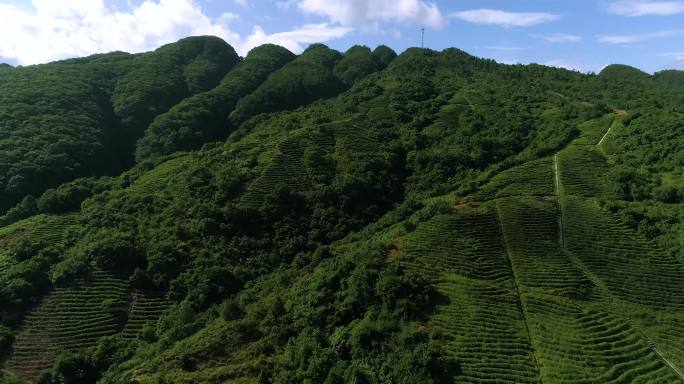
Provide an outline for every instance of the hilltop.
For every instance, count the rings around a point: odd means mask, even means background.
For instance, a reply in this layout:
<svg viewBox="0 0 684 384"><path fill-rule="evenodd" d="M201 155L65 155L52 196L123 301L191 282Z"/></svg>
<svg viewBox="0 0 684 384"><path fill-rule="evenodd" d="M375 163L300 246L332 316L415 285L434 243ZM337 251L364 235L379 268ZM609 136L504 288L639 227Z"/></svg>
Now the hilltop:
<svg viewBox="0 0 684 384"><path fill-rule="evenodd" d="M35 66L0 67L0 360L4 368L0 383L558 383L677 383L684 379L684 338L684 88L678 86L683 73L672 70L650 75L625 66L609 66L597 76L537 65L502 65L453 48L442 51L412 48L398 55L389 48L356 46L343 53L315 43L298 56L277 45L258 46L241 59L227 43L213 37L191 37L144 54L111 53Z"/></svg>

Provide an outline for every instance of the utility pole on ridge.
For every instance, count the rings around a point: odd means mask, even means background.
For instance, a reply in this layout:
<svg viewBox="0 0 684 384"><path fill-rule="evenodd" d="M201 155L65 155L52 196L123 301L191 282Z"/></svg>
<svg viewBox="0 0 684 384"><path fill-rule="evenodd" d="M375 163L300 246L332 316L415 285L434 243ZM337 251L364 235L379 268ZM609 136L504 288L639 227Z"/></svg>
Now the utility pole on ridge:
<svg viewBox="0 0 684 384"><path fill-rule="evenodd" d="M421 27L421 48L424 48L424 34L425 28L423 27Z"/></svg>

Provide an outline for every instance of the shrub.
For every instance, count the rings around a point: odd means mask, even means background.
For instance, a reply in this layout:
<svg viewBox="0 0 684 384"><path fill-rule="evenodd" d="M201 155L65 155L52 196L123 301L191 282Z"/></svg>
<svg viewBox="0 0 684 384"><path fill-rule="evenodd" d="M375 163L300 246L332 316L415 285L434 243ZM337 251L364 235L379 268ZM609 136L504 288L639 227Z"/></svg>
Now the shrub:
<svg viewBox="0 0 684 384"><path fill-rule="evenodd" d="M92 363L90 359L85 353L67 352L58 356L50 371L43 374L38 382L41 384L77 384L96 383L100 376L100 372Z"/></svg>
<svg viewBox="0 0 684 384"><path fill-rule="evenodd" d="M0 217L0 226L5 226L34 215L38 213L38 206L35 198L31 195L27 195L27 196L23 198L21 202L1 216Z"/></svg>
<svg viewBox="0 0 684 384"><path fill-rule="evenodd" d="M94 261L99 267L113 271L117 271L132 272L137 267L145 267L146 259L144 251L138 245L136 240L132 235L113 230L102 230L97 234L95 238L86 245L83 250L84 255L90 260Z"/></svg>
<svg viewBox="0 0 684 384"><path fill-rule="evenodd" d="M69 252L66 258L55 264L50 271L50 280L54 283L59 283L84 274L88 271L89 267L90 261L86 255L82 253Z"/></svg>
<svg viewBox="0 0 684 384"><path fill-rule="evenodd" d="M14 335L11 329L1 324L0 325L0 361L4 358L5 353L8 352L11 345L13 341Z"/></svg>
<svg viewBox="0 0 684 384"><path fill-rule="evenodd" d="M220 310L221 317L225 320L235 320L243 317L244 313L242 308L239 302L236 298L232 297L225 300L222 304Z"/></svg>
<svg viewBox="0 0 684 384"><path fill-rule="evenodd" d="M66 183L54 189L47 189L38 200L37 205L39 210L44 213L63 213L77 211L80 209L81 202L95 194L107 189L109 179L80 178L72 182Z"/></svg>
<svg viewBox="0 0 684 384"><path fill-rule="evenodd" d="M131 357L135 350L136 344L134 341L126 339L121 335L115 335L113 336L106 336L99 339L94 348L93 346L91 357L92 363L99 371L104 371L112 365L122 363Z"/></svg>

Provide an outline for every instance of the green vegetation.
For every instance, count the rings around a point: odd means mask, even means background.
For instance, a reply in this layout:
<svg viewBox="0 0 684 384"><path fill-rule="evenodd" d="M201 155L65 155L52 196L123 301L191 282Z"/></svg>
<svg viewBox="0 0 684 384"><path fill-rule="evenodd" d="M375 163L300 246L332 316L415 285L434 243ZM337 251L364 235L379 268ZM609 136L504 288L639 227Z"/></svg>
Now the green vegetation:
<svg viewBox="0 0 684 384"><path fill-rule="evenodd" d="M333 72L335 76L348 86L352 85L357 81L385 67L389 63L384 63L370 51L369 47L354 46L347 51L342 59L335 66Z"/></svg>
<svg viewBox="0 0 684 384"><path fill-rule="evenodd" d="M610 196L609 182L608 173L610 169L608 162L604 155L597 149L592 147L574 146L562 151L559 155L559 169L560 177L564 192L570 195L585 196Z"/></svg>
<svg viewBox="0 0 684 384"><path fill-rule="evenodd" d="M41 65L17 68L10 71L0 71L0 162L0 212L6 211L28 195L38 196L47 189L81 176L117 174L129 166L133 155L132 146L155 116L162 113L191 94L207 90L217 84L239 59L233 49L220 39L211 37L192 37L160 48L153 52L137 55L114 53Z"/></svg>
<svg viewBox="0 0 684 384"><path fill-rule="evenodd" d="M41 370L50 367L58 354L68 351L79 351L94 345L98 338L117 333L121 328L121 323L125 320L127 300L127 285L125 281L103 272L95 271L91 276L76 281L65 287L58 287L44 298L39 306L32 310L25 316L22 329L15 337L12 353L7 362L7 368L26 378L35 379Z"/></svg>
<svg viewBox="0 0 684 384"><path fill-rule="evenodd" d="M289 109L308 104L318 99L334 96L343 90L344 86L341 80L333 74L333 67L342 59L340 53L320 44L316 44L311 46L295 59L283 68L270 76L251 94L239 101L235 109L229 116L235 126L260 113L272 112Z"/></svg>
<svg viewBox="0 0 684 384"><path fill-rule="evenodd" d="M473 209L463 208L463 212L435 217L418 227L412 234L401 239L401 250L406 254L401 258L407 267L419 272L435 285L439 293L444 296L443 303L438 304L433 317L436 337L445 343L447 351L459 365L460 371L453 382L476 382L480 380L505 383L538 383L538 373L520 307L520 299L517 293L511 269L507 262L506 251L496 213L491 209Z"/></svg>
<svg viewBox="0 0 684 384"><path fill-rule="evenodd" d="M684 184L681 130L684 95L679 71L666 71L652 76L624 66L610 66L596 76L536 65L501 65L451 48L440 52L412 47L398 56L388 47L353 47L343 54L316 43L297 56L273 44L257 47L243 59L216 37L187 38L152 52L134 55L118 52L24 68L0 68L0 346L0 383L387 383L672 383L680 381L684 362Z"/></svg>
<svg viewBox="0 0 684 384"><path fill-rule="evenodd" d="M122 332L123 336L127 338L136 338L143 331L145 326L156 322L163 312L170 307L174 303L164 294L159 292L135 290L132 294L131 303L125 327Z"/></svg>
<svg viewBox="0 0 684 384"><path fill-rule="evenodd" d="M681 263L663 253L638 234L621 225L616 218L600 210L597 204L591 201L572 198L565 203L568 243L573 245L569 248L605 282L608 288L616 295L627 300L656 308L662 307L675 309L684 307L684 271Z"/></svg>
<svg viewBox="0 0 684 384"><path fill-rule="evenodd" d="M533 160L522 165L511 168L496 174L490 179L488 183L478 188L477 192L467 199L474 201L485 201L497 198L513 196L550 196L554 194L554 181L553 162L551 158L544 158L537 160Z"/></svg>
<svg viewBox="0 0 684 384"><path fill-rule="evenodd" d="M507 241L512 265L516 274L518 284L528 289L562 297L580 300L588 299L592 296L594 285L586 275L573 264L560 243L559 215L557 201L553 199L508 198L499 200L497 206Z"/></svg>
<svg viewBox="0 0 684 384"><path fill-rule="evenodd" d="M666 251L673 257L677 259L681 262L684 262L684 218L684 207L680 204L668 204L656 201L638 202L606 201L602 201L604 208L609 211L618 214L621 221L646 238L656 243L660 249Z"/></svg>
<svg viewBox="0 0 684 384"><path fill-rule="evenodd" d="M272 73L294 58L293 54L281 47L272 45L264 45L251 50L244 60L225 76L218 86L206 92L197 94L182 101L167 112L156 117L147 129L144 137L137 142L136 157L138 161L153 156L168 154L182 150L198 149L204 143L219 140L227 135L229 123L228 116L240 98L244 97L256 88Z"/></svg>

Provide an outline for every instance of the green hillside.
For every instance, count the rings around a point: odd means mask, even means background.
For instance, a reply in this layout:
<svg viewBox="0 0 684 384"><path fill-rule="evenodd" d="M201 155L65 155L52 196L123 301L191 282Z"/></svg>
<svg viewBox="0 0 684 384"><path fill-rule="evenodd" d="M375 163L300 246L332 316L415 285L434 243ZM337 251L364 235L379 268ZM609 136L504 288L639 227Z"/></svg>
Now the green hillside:
<svg viewBox="0 0 684 384"><path fill-rule="evenodd" d="M239 59L234 50L222 40L212 37L192 37L160 48L153 52L136 55L113 53L34 66L22 67L0 72L0 121L0 212L6 211L26 195L37 197L47 189L81 176L117 174L131 165L133 144L143 133L153 118L192 94L213 88Z"/></svg>
<svg viewBox="0 0 684 384"><path fill-rule="evenodd" d="M2 384L31 383L327 383L681 383L684 379L684 189L683 88L672 85L682 76L677 70L650 75L626 66L609 66L597 76L536 65L503 65L451 48L440 52L414 47L398 55L388 48L355 46L342 53L316 43L299 55L273 45L258 46L243 59L216 37L188 38L145 54L114 53L29 67L0 70L0 192L0 359Z"/></svg>

